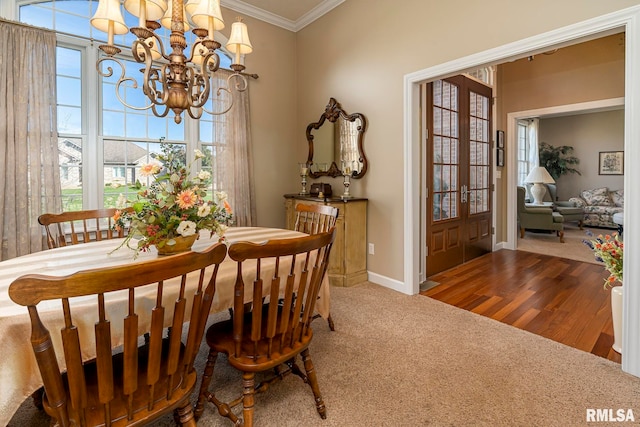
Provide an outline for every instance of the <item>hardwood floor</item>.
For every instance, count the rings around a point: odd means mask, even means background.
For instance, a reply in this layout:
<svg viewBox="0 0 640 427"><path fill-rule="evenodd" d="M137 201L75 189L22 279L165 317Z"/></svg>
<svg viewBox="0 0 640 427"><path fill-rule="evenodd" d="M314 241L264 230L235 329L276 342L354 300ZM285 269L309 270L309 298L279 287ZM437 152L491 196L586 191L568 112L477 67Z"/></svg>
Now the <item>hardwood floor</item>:
<svg viewBox="0 0 640 427"><path fill-rule="evenodd" d="M610 348L613 342L613 328L611 318L610 291L603 288L603 281L607 274L601 265L521 251L501 250L483 256L462 265L428 278L440 284L420 294L502 322L587 352L621 363L621 356Z"/></svg>

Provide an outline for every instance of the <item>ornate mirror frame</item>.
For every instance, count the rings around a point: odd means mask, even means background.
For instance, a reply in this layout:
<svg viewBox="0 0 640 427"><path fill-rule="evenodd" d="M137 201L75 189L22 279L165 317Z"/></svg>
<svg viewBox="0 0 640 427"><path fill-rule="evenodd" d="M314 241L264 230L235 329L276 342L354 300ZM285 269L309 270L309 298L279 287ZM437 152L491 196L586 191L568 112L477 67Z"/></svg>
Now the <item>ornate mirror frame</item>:
<svg viewBox="0 0 640 427"><path fill-rule="evenodd" d="M368 168L368 162L364 153L363 146L364 133L366 129L366 120L363 114L359 113L348 114L342 109L340 104L334 98L330 98L329 102L320 118L318 122L308 124L306 131L306 136L308 143L309 150L307 162L310 170L309 177L316 178L323 176L336 177L344 175L343 171L339 168L334 159L327 171L314 170L314 135L312 135L312 130L318 130L324 123L326 119L333 124L340 118L349 122L354 122L359 119L361 124L357 129L357 141L355 141L357 146L359 166L358 170L353 170L349 175L353 178L358 179L364 176Z"/></svg>

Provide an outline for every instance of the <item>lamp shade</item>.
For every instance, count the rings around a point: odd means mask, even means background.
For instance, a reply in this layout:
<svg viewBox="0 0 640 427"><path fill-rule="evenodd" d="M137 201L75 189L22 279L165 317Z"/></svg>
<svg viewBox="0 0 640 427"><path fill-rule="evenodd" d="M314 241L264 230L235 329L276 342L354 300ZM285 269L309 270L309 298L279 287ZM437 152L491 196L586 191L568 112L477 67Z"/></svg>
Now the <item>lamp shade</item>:
<svg viewBox="0 0 640 427"><path fill-rule="evenodd" d="M191 20L197 28L207 29L210 33L209 36L212 37L211 31L216 30L220 30L225 27L220 8L220 4L219 0L201 0L195 5L194 9L191 3L189 3L186 10L188 11L192 10L191 15Z"/></svg>
<svg viewBox="0 0 640 427"><path fill-rule="evenodd" d="M144 21L157 21L162 18L168 6L165 0L125 0L124 5L125 9L135 16L140 18L142 22L140 23L141 27L145 25Z"/></svg>
<svg viewBox="0 0 640 427"><path fill-rule="evenodd" d="M552 177L544 167L540 166L533 168L525 179L525 183L542 183L546 184L555 183L555 181Z"/></svg>
<svg viewBox="0 0 640 427"><path fill-rule="evenodd" d="M90 21L91 25L97 29L106 33L109 33L109 25L111 22L113 26L112 30L113 34L124 34L128 32L128 29L125 23L121 12L119 0L100 0L96 12Z"/></svg>
<svg viewBox="0 0 640 427"><path fill-rule="evenodd" d="M235 63L240 65L240 54L247 54L252 52L252 46L249 39L247 25L239 19L235 22L232 25L230 37L226 47L230 52L235 53Z"/></svg>

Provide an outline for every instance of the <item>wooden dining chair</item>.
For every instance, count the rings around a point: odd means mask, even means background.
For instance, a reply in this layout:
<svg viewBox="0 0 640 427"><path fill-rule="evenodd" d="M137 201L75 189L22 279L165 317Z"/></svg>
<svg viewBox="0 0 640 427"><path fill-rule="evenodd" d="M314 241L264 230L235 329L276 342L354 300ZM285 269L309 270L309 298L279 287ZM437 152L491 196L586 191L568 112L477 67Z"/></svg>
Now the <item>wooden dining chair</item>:
<svg viewBox="0 0 640 427"><path fill-rule="evenodd" d="M182 425L195 426L190 396L195 388L197 374L193 366L204 332L206 321L214 294L218 267L226 255L226 245L218 243L201 252L191 252L120 266L82 271L63 277L56 277L33 274L20 277L10 285L9 296L17 304L27 306L32 326L31 342L44 385L43 407L59 426L145 425L173 410ZM43 323L49 320L50 312L41 319L37 304L49 300L61 300L59 314L65 325L60 332L61 349L54 348L51 335ZM95 342L95 358L83 364L80 336L85 350L89 340ZM121 352L112 354L112 344L118 341L111 331L120 331L122 339ZM163 302L163 294L170 289L175 290L176 297ZM86 317L95 315L95 326L85 327ZM63 353L59 359L65 361L66 372L61 372L57 353ZM185 344L181 340L183 325L187 326ZM77 296L86 299L80 308ZM145 296L136 300L136 292ZM109 306L109 300L118 302Z"/></svg>
<svg viewBox="0 0 640 427"><path fill-rule="evenodd" d="M313 336L311 325L315 305L326 269L335 229L326 233L289 239L272 240L261 244L242 242L232 244L229 248L229 256L237 262L237 273L234 304L231 319L210 325L206 333L206 341L210 350L195 411L196 418L202 415L206 401L214 404L220 414L228 418L236 425L253 426L254 418L254 396L257 391L266 391L271 383L292 372L298 375L311 387L319 416L326 419L326 409L320 392L316 375L308 348ZM229 402L223 402L209 389L218 353L226 354L229 365L242 372L243 395ZM276 373L272 378L255 385L255 373L274 369ZM243 273L245 264L257 267L255 277L245 277ZM231 408L243 404L243 420L239 419ZM295 360L300 353L306 374L300 369ZM253 304L245 304L248 295L252 296Z"/></svg>
<svg viewBox="0 0 640 427"><path fill-rule="evenodd" d="M339 212L338 208L329 205L309 204L297 203L295 207L296 217L294 228L295 230L309 234L315 234L327 231L333 227L335 227ZM330 330L335 332L335 324L330 313L327 320ZM321 317L317 313L314 318Z"/></svg>
<svg viewBox="0 0 640 427"><path fill-rule="evenodd" d="M295 230L309 234L315 234L328 231L331 228L335 226L339 212L338 208L327 205L297 203L295 207L296 218L294 228Z"/></svg>
<svg viewBox="0 0 640 427"><path fill-rule="evenodd" d="M116 230L112 229L114 222L113 217L119 209L113 208L103 209L62 212L58 214L46 213L39 216L38 221L45 229L47 240L47 245L49 249L93 241L99 241L108 239L125 237L126 231L125 229Z"/></svg>

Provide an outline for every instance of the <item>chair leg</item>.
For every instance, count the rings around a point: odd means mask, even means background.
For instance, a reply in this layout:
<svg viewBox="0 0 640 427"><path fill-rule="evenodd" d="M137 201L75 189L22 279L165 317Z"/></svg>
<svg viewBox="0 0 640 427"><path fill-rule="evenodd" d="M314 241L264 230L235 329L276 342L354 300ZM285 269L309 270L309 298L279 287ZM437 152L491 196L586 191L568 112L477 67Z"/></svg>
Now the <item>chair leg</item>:
<svg viewBox="0 0 640 427"><path fill-rule="evenodd" d="M331 331L335 331L335 327L334 322L330 313L327 319L328 324Z"/></svg>
<svg viewBox="0 0 640 427"><path fill-rule="evenodd" d="M179 422L181 426L186 427L197 427L196 421L194 417L193 409L189 399L186 399L183 405L176 410L177 417Z"/></svg>
<svg viewBox="0 0 640 427"><path fill-rule="evenodd" d="M564 243L564 231L559 231L558 233L560 242L563 243Z"/></svg>
<svg viewBox="0 0 640 427"><path fill-rule="evenodd" d="M314 396L316 404L317 410L322 419L326 419L326 408L321 395L319 387L315 370L308 349L304 349L301 353L302 358L307 376L309 385L311 386Z"/></svg>
<svg viewBox="0 0 640 427"><path fill-rule="evenodd" d="M253 427L254 410L255 386L255 373L251 372L243 372L242 379L243 377L243 417L244 427Z"/></svg>
<svg viewBox="0 0 640 427"><path fill-rule="evenodd" d="M523 238L524 238L525 234L525 228L521 227L520 230L520 237Z"/></svg>
<svg viewBox="0 0 640 427"><path fill-rule="evenodd" d="M203 372L202 381L195 410L195 416L196 420L199 419L203 412L205 403L208 399L207 396L214 369L214 368L218 353L210 350L206 364Z"/></svg>

